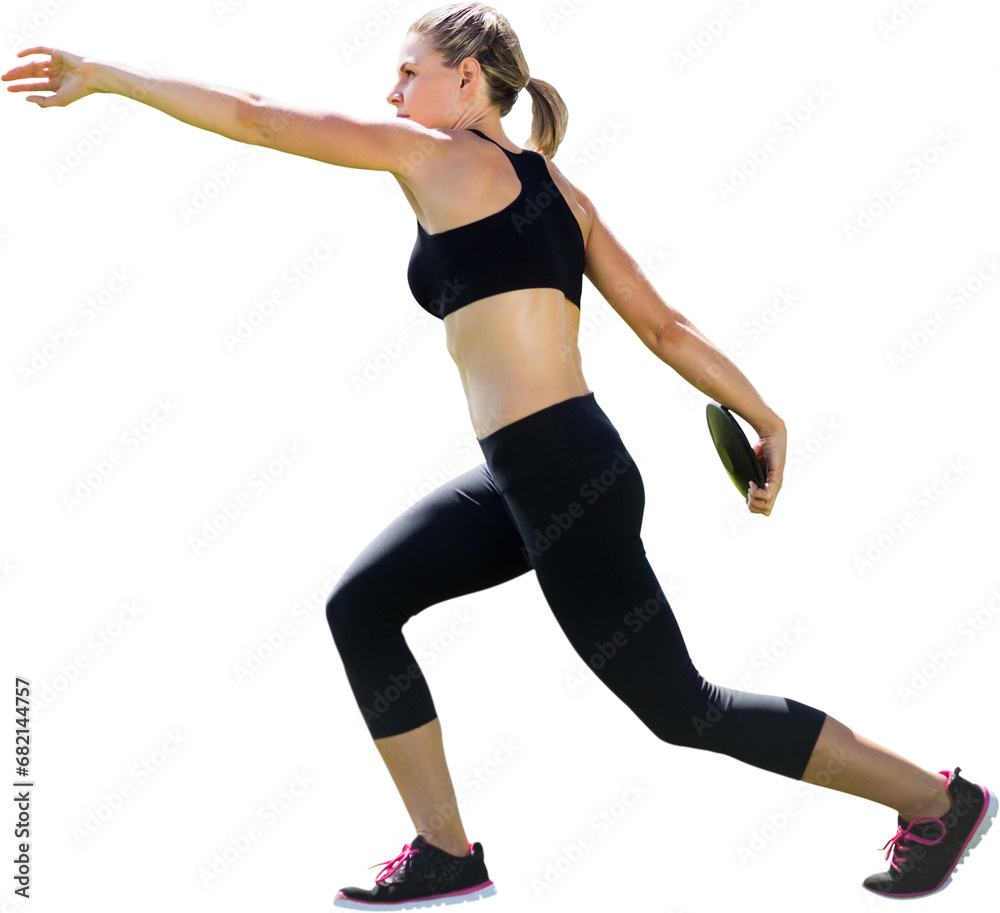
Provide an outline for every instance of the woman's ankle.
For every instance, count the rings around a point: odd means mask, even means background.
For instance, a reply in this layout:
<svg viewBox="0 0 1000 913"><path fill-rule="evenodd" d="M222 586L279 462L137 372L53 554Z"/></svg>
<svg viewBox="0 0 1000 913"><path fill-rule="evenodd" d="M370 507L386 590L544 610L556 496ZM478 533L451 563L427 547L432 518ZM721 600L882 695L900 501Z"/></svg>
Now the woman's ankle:
<svg viewBox="0 0 1000 913"><path fill-rule="evenodd" d="M438 834L425 829L417 832L428 844L453 856L464 857L470 855L470 845L463 835L452 835Z"/></svg>
<svg viewBox="0 0 1000 913"><path fill-rule="evenodd" d="M899 814L906 822L919 817L931 817L942 818L951 810L953 803L948 787L948 778L940 774L934 774L934 780L936 781L922 798L906 808L897 809Z"/></svg>

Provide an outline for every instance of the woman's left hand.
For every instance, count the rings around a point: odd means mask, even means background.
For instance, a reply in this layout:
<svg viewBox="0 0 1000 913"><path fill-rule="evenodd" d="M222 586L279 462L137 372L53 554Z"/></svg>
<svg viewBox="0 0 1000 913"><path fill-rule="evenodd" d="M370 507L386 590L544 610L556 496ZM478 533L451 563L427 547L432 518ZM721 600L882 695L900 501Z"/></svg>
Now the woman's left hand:
<svg viewBox="0 0 1000 913"><path fill-rule="evenodd" d="M82 57L56 48L38 46L18 51L18 57L34 54L47 54L48 60L35 60L9 70L0 77L3 81L18 80L35 77L42 78L45 82L21 83L7 87L9 92L42 91L52 91L53 95L28 95L25 100L36 104L40 107L65 106L96 91L87 76L93 68L88 66L89 61Z"/></svg>

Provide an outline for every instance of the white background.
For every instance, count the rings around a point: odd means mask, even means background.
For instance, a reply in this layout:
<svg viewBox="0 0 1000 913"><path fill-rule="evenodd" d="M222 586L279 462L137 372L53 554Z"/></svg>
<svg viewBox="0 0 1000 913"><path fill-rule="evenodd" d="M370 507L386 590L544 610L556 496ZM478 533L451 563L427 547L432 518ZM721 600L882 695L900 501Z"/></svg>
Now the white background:
<svg viewBox="0 0 1000 913"><path fill-rule="evenodd" d="M416 220L388 174L345 169L236 143L107 94L44 110L11 93L3 102L0 377L4 434L0 539L3 679L10 708L15 674L33 682L33 911L97 904L104 910L327 910L339 886L366 884L414 833L354 702L324 617L325 596L341 572L415 490L481 462L442 326L415 305L404 278ZM569 132L554 161L586 192L665 297L728 352L785 420L790 434L785 484L771 518L746 515L708 440L702 397L653 356L585 282L581 344L586 378L640 466L648 497L642 538L701 671L714 682L807 701L932 771L961 765L968 777L1000 788L995 736L997 619L996 355L998 278L987 270L971 298L955 295L999 249L996 6L987 2L851 2L503 3L535 76L553 82L570 107ZM888 867L877 848L896 831L891 809L768 774L726 757L662 744L599 683L570 684L582 666L553 621L532 573L500 587L431 608L405 628L432 686L469 839L482 841L498 892L489 909L856 910L886 905L859 888L864 876ZM5 12L2 70L36 43L366 118L385 118L401 39L426 4L163 0L35 0ZM323 238L338 249L233 353L223 339ZM923 901L921 910L974 910L990 893L997 855L990 836L945 892ZM64 349L45 348L119 270L131 280ZM190 543L242 491L250 505L204 550ZM125 459L74 508L65 499L116 448ZM362 390L351 382L404 331L408 341ZM250 485L289 442L300 451L263 492ZM504 124L515 144L527 140L531 105L524 95ZM1 910L14 909L11 861L2 865ZM7 801L4 858L14 853L12 802ZM234 862L208 883L202 876L226 850ZM571 867L560 857L587 836L591 845ZM146 441L130 450L129 426L147 421ZM794 622L806 632L764 657ZM252 824L260 835L240 854L231 849ZM644 795L628 810L614 804L633 786ZM3 772L13 780L11 713ZM741 169L754 172L732 193L721 188ZM254 654L265 658L249 678L235 673ZM615 826L600 832L592 818L606 810ZM297 799L287 792L297 777L312 784ZM894 180L906 191L877 209ZM261 817L269 801L285 805L279 818ZM32 376L34 350L52 355ZM755 169L751 150L772 149ZM849 235L867 209L870 227Z"/></svg>

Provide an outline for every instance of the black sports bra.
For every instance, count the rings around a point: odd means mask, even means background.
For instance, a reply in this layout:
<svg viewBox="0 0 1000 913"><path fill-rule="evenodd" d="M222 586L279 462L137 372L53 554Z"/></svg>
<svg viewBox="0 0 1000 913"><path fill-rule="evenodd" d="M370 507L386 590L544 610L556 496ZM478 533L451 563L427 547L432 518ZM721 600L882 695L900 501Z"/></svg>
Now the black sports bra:
<svg viewBox="0 0 1000 913"><path fill-rule="evenodd" d="M503 292L528 288L554 288L562 291L567 299L580 306L586 247L578 221L549 173L543 155L527 148L518 153L510 152L478 130L468 129L504 150L521 182L521 193L504 209L471 223L431 235L417 222L417 236L409 261L407 276L409 287L420 307L443 320L447 315L472 302Z"/></svg>

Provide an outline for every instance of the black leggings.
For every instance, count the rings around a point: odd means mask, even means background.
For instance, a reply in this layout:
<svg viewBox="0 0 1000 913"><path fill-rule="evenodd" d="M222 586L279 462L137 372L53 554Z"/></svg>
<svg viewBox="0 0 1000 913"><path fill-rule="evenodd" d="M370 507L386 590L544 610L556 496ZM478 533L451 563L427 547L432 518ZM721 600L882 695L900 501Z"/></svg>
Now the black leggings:
<svg viewBox="0 0 1000 913"><path fill-rule="evenodd" d="M403 512L362 551L338 581L327 603L327 618L353 692L373 739L413 730L437 717L430 691L401 630L407 620L430 605L494 586L534 569L546 601L576 652L657 737L669 743L724 753L752 765L800 780L827 715L795 700L720 687L706 681L693 665L671 608L646 556L640 535L645 490L638 468L592 392L551 405L511 423L479 441L486 461L442 485Z"/></svg>

